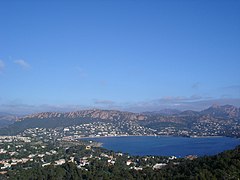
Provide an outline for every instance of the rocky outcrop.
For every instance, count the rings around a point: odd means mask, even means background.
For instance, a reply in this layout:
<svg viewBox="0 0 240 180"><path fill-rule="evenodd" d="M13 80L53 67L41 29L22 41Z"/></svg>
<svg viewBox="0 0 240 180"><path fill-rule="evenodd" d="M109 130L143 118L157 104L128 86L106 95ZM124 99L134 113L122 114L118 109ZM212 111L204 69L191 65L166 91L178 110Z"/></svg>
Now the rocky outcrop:
<svg viewBox="0 0 240 180"><path fill-rule="evenodd" d="M80 111L63 113L55 112L45 112L36 114L32 114L19 119L19 121L21 121L27 119L33 119L33 118L37 119L64 118L68 118L72 119L79 118L88 118L86 117L92 118L106 120L119 120L117 119L126 120L146 120L147 118L147 116L140 114L135 113L118 111L112 110L102 110L95 109L91 110L84 110Z"/></svg>

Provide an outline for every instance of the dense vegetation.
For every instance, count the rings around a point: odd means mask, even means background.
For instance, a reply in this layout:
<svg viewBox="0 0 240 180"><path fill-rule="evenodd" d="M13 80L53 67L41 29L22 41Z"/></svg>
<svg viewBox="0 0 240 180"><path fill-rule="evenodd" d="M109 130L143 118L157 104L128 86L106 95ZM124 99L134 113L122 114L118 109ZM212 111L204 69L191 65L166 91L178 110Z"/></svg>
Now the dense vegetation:
<svg viewBox="0 0 240 180"><path fill-rule="evenodd" d="M145 168L141 171L133 170L130 169L126 166L124 157L119 159L114 166L110 166L103 161L99 160L92 161L89 165L88 171L83 169L79 169L75 164L71 163L67 163L61 166L57 166L37 167L30 169L23 170L17 171L9 171L7 175L2 177L3 179L22 180L30 179L32 180L36 179L47 180L60 180L60 179L64 180L87 179L125 179L129 180L134 179L146 179L144 180L153 179L240 179L240 145L233 150L226 151L217 155L213 156L202 157L192 160L182 159L182 162L178 164L170 163L166 166L161 169L157 170L153 170L152 168Z"/></svg>

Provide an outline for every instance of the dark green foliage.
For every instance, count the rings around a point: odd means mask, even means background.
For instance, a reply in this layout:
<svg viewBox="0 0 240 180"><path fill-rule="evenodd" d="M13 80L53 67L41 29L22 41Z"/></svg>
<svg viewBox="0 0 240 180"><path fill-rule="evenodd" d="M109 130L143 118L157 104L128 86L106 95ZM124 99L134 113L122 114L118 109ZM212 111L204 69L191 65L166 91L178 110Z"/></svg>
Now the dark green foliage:
<svg viewBox="0 0 240 180"><path fill-rule="evenodd" d="M119 157L115 165L109 165L104 161L97 159L93 160L90 165L86 168L89 170L79 169L74 163L67 163L61 166L36 167L28 170L10 171L7 176L2 176L3 179L8 178L12 180L35 180L39 179L44 180L79 180L84 179L89 180L93 180L97 179L102 180L118 179L129 180L135 179L142 180L174 179L178 180L185 179L195 180L216 179L239 179L240 175L240 146L239 146L233 150L226 151L215 156L207 157L202 157L192 161L183 159L182 160L179 165L174 165L174 163L170 163L162 169L158 170L152 170L152 168L145 168L141 171L132 170L127 166L125 165L125 161L124 157ZM69 151L75 151L74 148Z"/></svg>

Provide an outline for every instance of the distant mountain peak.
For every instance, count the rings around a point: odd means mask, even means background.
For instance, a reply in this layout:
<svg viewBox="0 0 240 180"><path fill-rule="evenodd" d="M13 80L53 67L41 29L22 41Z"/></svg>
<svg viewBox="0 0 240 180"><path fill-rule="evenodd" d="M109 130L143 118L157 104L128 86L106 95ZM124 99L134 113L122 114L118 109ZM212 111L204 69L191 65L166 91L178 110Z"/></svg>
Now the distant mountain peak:
<svg viewBox="0 0 240 180"><path fill-rule="evenodd" d="M158 111L152 111L144 112L141 114L150 115L172 115L181 113L181 111L176 109L175 109L165 108L167 109L162 109Z"/></svg>
<svg viewBox="0 0 240 180"><path fill-rule="evenodd" d="M213 105L207 109L204 110L199 113L204 114L208 114L214 116L222 117L235 118L240 118L240 108L236 107L232 105L224 105L222 106L218 105Z"/></svg>
<svg viewBox="0 0 240 180"><path fill-rule="evenodd" d="M214 108L219 108L221 106L218 104L213 104L213 105L209 107L212 108L210 107Z"/></svg>

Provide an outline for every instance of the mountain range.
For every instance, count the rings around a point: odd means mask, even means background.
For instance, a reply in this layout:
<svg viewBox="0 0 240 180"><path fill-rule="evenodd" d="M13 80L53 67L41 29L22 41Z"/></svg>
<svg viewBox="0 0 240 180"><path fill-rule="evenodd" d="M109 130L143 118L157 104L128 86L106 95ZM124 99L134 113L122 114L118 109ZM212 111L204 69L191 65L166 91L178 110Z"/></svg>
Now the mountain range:
<svg viewBox="0 0 240 180"><path fill-rule="evenodd" d="M13 115L8 113L0 112L0 128L3 127L5 127L13 123L18 119L16 115Z"/></svg>
<svg viewBox="0 0 240 180"><path fill-rule="evenodd" d="M18 133L28 128L42 127L46 128L50 128L63 127L91 122L99 122L97 121L114 123L121 122L135 122L140 125L145 127L154 129L159 132L168 127L174 127L176 132L176 130L188 130L189 132L195 129L200 128L199 132L204 125L208 126L210 130L216 126L217 124L222 131L216 135L228 135L222 132L226 132L225 128L229 128L229 132L233 128L240 131L240 108L230 105L219 106L217 105L213 105L207 109L200 111L193 111L189 110L185 111L170 110L168 109L157 112L153 112L135 113L122 111L112 110L102 110L96 109L88 110L84 110L73 112L62 113L58 112L46 112L28 115L23 117L17 118L14 116L5 115L0 116L0 120L5 122L9 119L11 123L16 120L13 124L5 124L3 128L0 129L0 134L4 134L14 132ZM6 125L10 125L7 128Z"/></svg>
<svg viewBox="0 0 240 180"><path fill-rule="evenodd" d="M88 110L84 110L72 112L61 113L59 112L45 112L33 114L28 115L17 119L17 121L23 121L29 119L41 119L62 118L67 118L71 119L78 118L93 118L105 120L114 120L118 119L125 120L147 120L149 117L154 116L200 116L207 115L215 117L228 118L240 118L240 108L231 105L217 106L219 105L214 105L206 109L198 112L198 111L187 110L185 111L181 111L174 109L165 109L158 111L149 112L137 113L128 112L124 111L110 110L104 110L96 109Z"/></svg>

